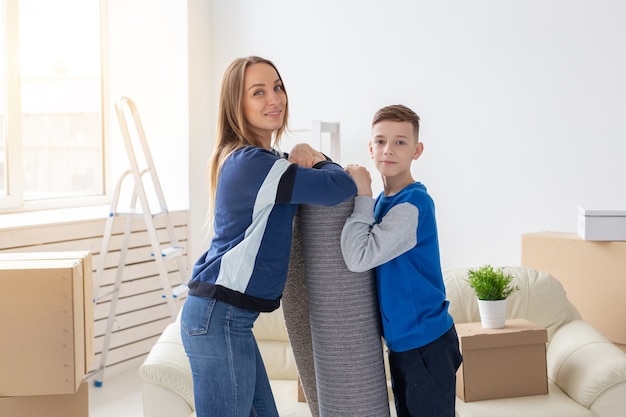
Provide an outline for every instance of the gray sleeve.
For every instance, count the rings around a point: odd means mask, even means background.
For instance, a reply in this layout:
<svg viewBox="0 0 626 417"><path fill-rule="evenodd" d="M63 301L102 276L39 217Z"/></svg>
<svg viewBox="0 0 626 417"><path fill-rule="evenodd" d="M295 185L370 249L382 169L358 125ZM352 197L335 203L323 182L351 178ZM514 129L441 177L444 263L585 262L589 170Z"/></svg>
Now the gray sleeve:
<svg viewBox="0 0 626 417"><path fill-rule="evenodd" d="M392 207L379 224L375 224L373 213L375 201L372 197L356 196L352 215L347 219L341 234L341 248L345 263L352 272L362 272L373 268L391 260L414 247L417 242L418 208L410 203L402 203Z"/></svg>

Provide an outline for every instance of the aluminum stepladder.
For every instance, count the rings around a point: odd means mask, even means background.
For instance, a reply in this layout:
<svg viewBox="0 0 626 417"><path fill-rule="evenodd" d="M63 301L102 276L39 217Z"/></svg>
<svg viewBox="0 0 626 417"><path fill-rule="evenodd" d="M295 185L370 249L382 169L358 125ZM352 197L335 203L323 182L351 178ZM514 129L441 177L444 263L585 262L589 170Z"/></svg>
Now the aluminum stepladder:
<svg viewBox="0 0 626 417"><path fill-rule="evenodd" d="M112 199L110 211L105 226L98 265L94 279L94 302L112 295L99 366L95 373L94 386L101 387L112 334L132 228L134 218L143 218L150 240L152 252L150 256L155 260L164 293L172 319L179 313L176 298L187 290L188 273L184 257L184 249L179 243L169 213L137 109L133 101L126 97L122 97L115 105L117 115L131 169L124 172L117 182ZM113 290L105 294L99 294L114 224L117 218L125 218L125 226ZM182 284L172 289L169 279L166 264L167 259L176 259ZM130 208L120 212L118 205L121 191L124 184L128 180L132 181L132 195L130 199ZM154 222L155 218L163 218L169 238L169 246L162 249ZM152 185L151 190L158 201L159 209L156 213L151 210L146 190L147 178ZM127 113L132 116L131 120L136 130L136 139L134 144L127 124ZM141 156L146 166L141 169L136 155Z"/></svg>

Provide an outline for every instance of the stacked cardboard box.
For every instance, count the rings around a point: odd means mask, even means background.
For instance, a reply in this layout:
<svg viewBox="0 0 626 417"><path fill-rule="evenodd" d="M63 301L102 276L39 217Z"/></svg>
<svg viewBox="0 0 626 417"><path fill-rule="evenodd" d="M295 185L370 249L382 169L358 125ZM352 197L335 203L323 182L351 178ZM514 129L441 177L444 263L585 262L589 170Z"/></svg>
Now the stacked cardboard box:
<svg viewBox="0 0 626 417"><path fill-rule="evenodd" d="M88 390L84 381L94 356L92 259L89 251L78 252L0 253L0 368L0 415L15 416L28 415L32 417L48 415L49 409L47 405L59 407L63 404L76 411L63 416L79 417L88 416L87 401Z"/></svg>
<svg viewBox="0 0 626 417"><path fill-rule="evenodd" d="M28 396L0 397L0 415L4 417L87 417L89 413L88 398L88 382L82 382L77 393L71 394Z"/></svg>
<svg viewBox="0 0 626 417"><path fill-rule="evenodd" d="M569 300L573 303L584 319L615 343L626 345L626 304L623 299L626 292L626 242L615 241L607 242L588 241L573 233L541 232L522 235L522 249L521 264L526 267L549 273L563 285Z"/></svg>
<svg viewBox="0 0 626 417"><path fill-rule="evenodd" d="M547 376L546 353L547 330L523 319L506 320L505 329L483 329L480 322L455 324L463 357L463 363L457 373L457 383L456 392L459 397L466 402L479 400L547 394Z"/></svg>
<svg viewBox="0 0 626 417"><path fill-rule="evenodd" d="M582 239L590 241L626 241L626 210L589 210L578 206L578 234Z"/></svg>

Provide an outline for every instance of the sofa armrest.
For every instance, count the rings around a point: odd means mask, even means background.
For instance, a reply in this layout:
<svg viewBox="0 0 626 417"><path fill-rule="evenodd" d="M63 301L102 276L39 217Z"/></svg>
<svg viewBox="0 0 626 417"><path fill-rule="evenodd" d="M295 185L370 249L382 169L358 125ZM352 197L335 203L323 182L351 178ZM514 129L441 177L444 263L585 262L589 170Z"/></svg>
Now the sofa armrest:
<svg viewBox="0 0 626 417"><path fill-rule="evenodd" d="M552 380L568 395L582 405L594 411L595 415L619 415L626 407L626 354L611 342L590 324L581 320L573 320L557 330L548 346L547 355L548 377Z"/></svg>
<svg viewBox="0 0 626 417"><path fill-rule="evenodd" d="M195 416L194 410L190 406L179 394L166 387L160 385L156 385L150 382L144 381L142 389L143 416L148 417L188 417Z"/></svg>
<svg viewBox="0 0 626 417"><path fill-rule="evenodd" d="M174 414L163 414L171 410L190 410L184 417L189 417L195 408L194 403L193 384L190 366L181 340L179 323L175 322L168 325L151 350L139 369L140 376L143 381L144 413L146 417L174 416ZM145 407L146 402L150 404L151 414ZM165 396L164 391L173 394ZM165 400L169 403L161 407Z"/></svg>

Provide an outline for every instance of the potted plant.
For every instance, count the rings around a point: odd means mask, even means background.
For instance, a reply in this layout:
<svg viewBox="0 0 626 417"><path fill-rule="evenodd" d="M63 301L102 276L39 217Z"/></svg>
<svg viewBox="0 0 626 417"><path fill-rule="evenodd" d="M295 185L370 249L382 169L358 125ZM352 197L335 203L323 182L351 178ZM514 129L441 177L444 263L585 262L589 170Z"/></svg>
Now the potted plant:
<svg viewBox="0 0 626 417"><path fill-rule="evenodd" d="M502 268L495 269L490 265L486 265L475 269L469 269L467 281L477 295L479 311L483 328L501 328L505 327L506 310L506 299L514 292L520 289L518 286L512 284L513 276L504 272Z"/></svg>

